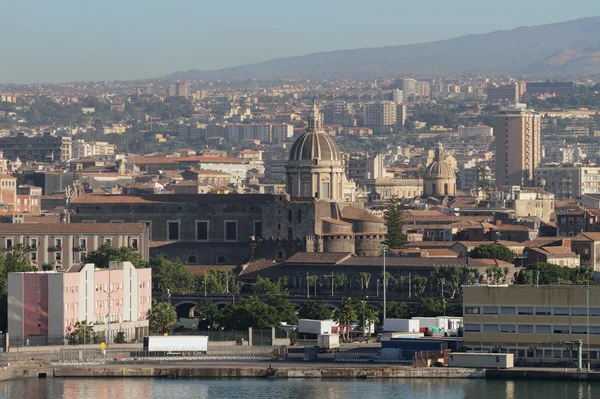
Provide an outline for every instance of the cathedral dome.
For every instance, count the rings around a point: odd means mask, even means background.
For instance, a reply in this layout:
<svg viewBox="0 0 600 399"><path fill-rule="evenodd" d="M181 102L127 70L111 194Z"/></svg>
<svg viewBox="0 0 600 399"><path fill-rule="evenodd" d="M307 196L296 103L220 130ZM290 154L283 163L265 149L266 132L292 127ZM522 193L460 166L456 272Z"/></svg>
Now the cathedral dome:
<svg viewBox="0 0 600 399"><path fill-rule="evenodd" d="M292 146L289 157L290 161L311 161L315 159L322 161L341 161L341 156L340 151L336 143L328 134L319 131L309 130L297 139Z"/></svg>
<svg viewBox="0 0 600 399"><path fill-rule="evenodd" d="M456 179L455 171L448 161L440 160L442 161L435 161L430 164L426 169L424 175L425 178L440 179Z"/></svg>

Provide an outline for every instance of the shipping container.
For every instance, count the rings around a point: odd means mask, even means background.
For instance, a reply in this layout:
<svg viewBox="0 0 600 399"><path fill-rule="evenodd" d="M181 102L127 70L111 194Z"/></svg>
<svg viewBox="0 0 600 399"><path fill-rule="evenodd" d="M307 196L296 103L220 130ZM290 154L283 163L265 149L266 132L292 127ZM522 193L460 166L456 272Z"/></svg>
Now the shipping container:
<svg viewBox="0 0 600 399"><path fill-rule="evenodd" d="M189 354L202 353L207 353L208 349L208 336L198 336L187 335L183 336L145 336L143 342L143 348L145 352L158 353Z"/></svg>
<svg viewBox="0 0 600 399"><path fill-rule="evenodd" d="M510 353L451 353L449 356L448 363L450 367L477 368L496 368L505 369L514 367L514 355Z"/></svg>
<svg viewBox="0 0 600 399"><path fill-rule="evenodd" d="M420 328L418 320L408 319L402 319L388 318L384 320L383 332L419 332L419 328Z"/></svg>
<svg viewBox="0 0 600 399"><path fill-rule="evenodd" d="M333 320L320 320L302 319L298 320L298 332L302 334L311 334L315 335L324 334L332 334Z"/></svg>
<svg viewBox="0 0 600 399"><path fill-rule="evenodd" d="M424 336L424 333L419 332L415 333L407 332L384 332L381 336L381 341L388 341L392 339L403 338L420 338Z"/></svg>
<svg viewBox="0 0 600 399"><path fill-rule="evenodd" d="M317 340L319 348L321 352L331 352L340 348L339 340L339 334L319 334Z"/></svg>

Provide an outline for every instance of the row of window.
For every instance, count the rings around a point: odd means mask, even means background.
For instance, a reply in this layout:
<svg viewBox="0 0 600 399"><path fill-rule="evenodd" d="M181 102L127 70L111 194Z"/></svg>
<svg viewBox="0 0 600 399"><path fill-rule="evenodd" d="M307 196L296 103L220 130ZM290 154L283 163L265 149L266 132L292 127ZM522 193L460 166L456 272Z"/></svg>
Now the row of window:
<svg viewBox="0 0 600 399"><path fill-rule="evenodd" d="M466 323L464 326L464 332L485 333L508 333L531 334L557 334L600 335L600 326L568 325L544 325L518 324L478 324Z"/></svg>
<svg viewBox="0 0 600 399"><path fill-rule="evenodd" d="M507 316L516 315L531 316L533 315L542 316L600 316L600 308L574 307L566 307L526 306L464 306L464 314L469 315L475 315L479 314L488 315L498 315Z"/></svg>
<svg viewBox="0 0 600 399"><path fill-rule="evenodd" d="M238 221L225 220L224 223L224 241L238 241ZM196 241L209 241L209 230L210 222L207 220L196 221ZM167 221L167 232L168 240L173 241L177 241L181 239L180 225L182 221ZM253 236L262 237L262 221L254 221L253 226Z"/></svg>

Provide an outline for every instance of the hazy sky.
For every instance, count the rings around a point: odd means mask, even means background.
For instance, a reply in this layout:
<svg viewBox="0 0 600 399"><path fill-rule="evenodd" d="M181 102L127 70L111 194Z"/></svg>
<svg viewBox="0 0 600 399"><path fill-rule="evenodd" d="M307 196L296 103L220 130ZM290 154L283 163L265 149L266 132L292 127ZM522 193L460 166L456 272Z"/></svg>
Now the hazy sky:
<svg viewBox="0 0 600 399"><path fill-rule="evenodd" d="M320 51L405 44L450 38L469 33L482 33L521 26L530 26L600 15L600 1L596 0L453 0L303 0L299 1L271 0L240 1L236 0L99 0L92 2L85 0L6 0L0 8L0 82L24 83L91 80L130 79L162 76L179 70L198 69L213 69Z"/></svg>

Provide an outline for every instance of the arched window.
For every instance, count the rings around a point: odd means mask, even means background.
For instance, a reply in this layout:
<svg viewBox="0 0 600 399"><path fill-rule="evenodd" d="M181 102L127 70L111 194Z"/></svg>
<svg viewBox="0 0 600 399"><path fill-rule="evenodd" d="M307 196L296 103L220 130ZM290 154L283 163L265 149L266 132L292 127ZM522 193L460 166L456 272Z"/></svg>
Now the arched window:
<svg viewBox="0 0 600 399"><path fill-rule="evenodd" d="M219 255L218 257L217 255L216 262L218 264L225 264L226 262L225 256L221 255Z"/></svg>
<svg viewBox="0 0 600 399"><path fill-rule="evenodd" d="M193 255L189 255L191 256L188 256L187 262L191 264L193 264L197 263L197 257Z"/></svg>
<svg viewBox="0 0 600 399"><path fill-rule="evenodd" d="M449 187L448 183L445 183L444 186L444 194L447 195L449 194Z"/></svg>
<svg viewBox="0 0 600 399"><path fill-rule="evenodd" d="M436 195L437 193L437 186L434 182L431 187L431 195Z"/></svg>

